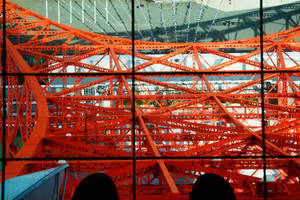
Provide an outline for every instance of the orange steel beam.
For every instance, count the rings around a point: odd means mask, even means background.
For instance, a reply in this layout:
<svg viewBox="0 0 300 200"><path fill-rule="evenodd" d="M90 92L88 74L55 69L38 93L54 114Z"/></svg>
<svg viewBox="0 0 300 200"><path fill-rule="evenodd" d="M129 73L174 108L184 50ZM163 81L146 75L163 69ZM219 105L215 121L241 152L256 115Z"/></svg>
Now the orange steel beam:
<svg viewBox="0 0 300 200"><path fill-rule="evenodd" d="M40 86L36 77L34 76L25 76L25 80L28 84L33 94L35 101L39 102L37 105L38 117L35 124L33 129L31 132L30 136L26 142L25 148L21 148L17 153L16 156L21 157L34 157L35 153L39 148L42 138L46 135L48 124L48 116L49 118L48 107L46 102L46 98L40 89ZM6 45L7 55L13 59L15 65L17 65L21 73L31 73L34 71L28 65L17 51L9 40L6 40ZM23 166L24 166L25 162L10 162L10 166L14 167L7 167L7 174L6 178L10 178L21 172ZM1 32L0 37L1 41L3 41L3 35ZM13 68L15 66L7 66Z"/></svg>
<svg viewBox="0 0 300 200"><path fill-rule="evenodd" d="M7 129L6 134L7 158L22 159L42 158L50 157L57 161L8 161L6 178L12 177L59 165L58 160L79 158L79 161L69 161L71 172L65 198L70 199L77 185L86 175L102 171L112 176L117 186L121 199L130 199L132 183L132 150L136 151L136 156L147 160L136 160L136 194L138 199L164 199L172 197L176 199L187 199L192 187L193 181L202 173L217 173L226 178L235 189L238 199L262 199L261 179L254 176L263 168L261 118L260 62L256 61L256 57L261 54L259 37L233 41L201 43L171 43L135 41L135 55L136 62L135 103L132 99L132 66L127 62L128 56L132 56L132 40L112 37L80 30L60 24L7 1L7 69L8 75L5 81L7 86L6 105L8 114L6 118ZM269 199L281 199L285 196L296 200L299 196L300 160L293 155L300 155L300 123L299 119L300 87L297 81L300 77L300 64L295 55L300 52L300 27L264 36L264 69L265 94L264 103L266 150L267 156L282 157L266 159L266 168L279 173L274 183L268 182L270 189ZM246 54L236 55L220 49L248 50ZM132 117L136 119L136 130L132 133ZM132 149L132 134L135 134L136 149ZM103 159L99 160L82 161L88 157ZM85 44L71 44L75 38ZM132 116L131 106L135 106L136 116ZM250 175L245 170L255 170ZM219 59L220 63L215 63L211 60ZM151 50L158 52L154 55Z"/></svg>
<svg viewBox="0 0 300 200"><path fill-rule="evenodd" d="M133 102L132 97L132 93L129 87L129 85L127 81L125 79L124 75L121 75L121 77L125 85L125 87L129 95L130 99L130 101L135 108L139 121L139 123L141 126L147 138L147 141L151 148L151 150L153 153L155 157L161 157L161 155L156 146L144 121L142 115L142 114L136 103L137 102ZM179 192L175 183L168 170L167 169L163 160L158 160L157 162L162 173L163 177L167 184L172 194L173 193L179 193ZM112 47L111 52L112 56L116 64L117 69L120 70L121 70L121 66L120 66L113 48Z"/></svg>

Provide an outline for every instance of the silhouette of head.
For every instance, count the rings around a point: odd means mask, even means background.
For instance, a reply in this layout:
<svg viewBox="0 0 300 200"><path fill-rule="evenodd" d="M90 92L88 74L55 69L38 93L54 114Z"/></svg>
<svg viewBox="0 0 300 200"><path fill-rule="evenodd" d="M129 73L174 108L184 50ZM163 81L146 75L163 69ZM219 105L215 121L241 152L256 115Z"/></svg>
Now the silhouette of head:
<svg viewBox="0 0 300 200"><path fill-rule="evenodd" d="M115 185L111 178L108 175L101 173L98 174L93 174L88 176L80 182L80 183L77 187L74 193L72 200L117 200L119 199Z"/></svg>
<svg viewBox="0 0 300 200"><path fill-rule="evenodd" d="M236 200L233 190L227 181L222 177L218 175L214 174L208 174L210 173L202 175L201 175L194 184L193 187L189 200Z"/></svg>

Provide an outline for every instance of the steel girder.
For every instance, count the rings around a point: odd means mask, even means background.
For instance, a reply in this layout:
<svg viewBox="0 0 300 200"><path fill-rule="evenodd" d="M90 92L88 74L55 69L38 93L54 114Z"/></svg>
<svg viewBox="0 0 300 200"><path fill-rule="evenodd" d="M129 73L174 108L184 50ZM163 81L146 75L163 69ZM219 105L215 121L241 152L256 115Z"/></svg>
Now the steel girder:
<svg viewBox="0 0 300 200"><path fill-rule="evenodd" d="M176 199L187 199L193 182L201 173L211 172L219 174L226 178L235 189L238 199L262 199L262 179L257 177L263 168L262 100L260 91L264 91L264 126L267 169L274 174L273 180L268 182L270 199L296 199L299 195L299 156L300 132L299 55L300 47L297 39L300 35L300 27L264 36L263 52L265 60L262 65L258 58L260 54L260 37L235 41L203 43L164 43L135 41L135 75L132 74L132 41L79 30L58 23L11 3L6 2L6 35L7 57L5 82L7 94L5 96L7 114L5 118L6 122L6 158L11 158L6 167L6 178L12 177L59 165L58 160L70 160L71 171L66 195L69 199L80 180L91 173L104 172L113 177L122 199L130 199L132 195L132 141L135 140L135 154L137 159L135 169L137 197L141 199L164 199L172 197ZM132 132L132 104L135 110L135 133ZM86 45L69 45L73 39L84 41ZM220 49L235 49L243 53L237 54L229 53ZM261 66L264 73L264 89L261 88ZM135 92L134 98L132 92L133 76ZM41 161L49 158L57 161ZM1 43L4 36L1 32Z"/></svg>

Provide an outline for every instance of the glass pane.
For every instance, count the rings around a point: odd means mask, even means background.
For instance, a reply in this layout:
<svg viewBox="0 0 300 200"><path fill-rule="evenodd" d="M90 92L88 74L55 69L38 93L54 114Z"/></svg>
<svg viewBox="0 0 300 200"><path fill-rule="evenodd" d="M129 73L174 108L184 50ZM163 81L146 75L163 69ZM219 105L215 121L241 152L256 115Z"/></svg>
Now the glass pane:
<svg viewBox="0 0 300 200"><path fill-rule="evenodd" d="M296 72L294 73L271 73L265 75L265 123L266 145L267 154L274 156L299 156L299 149L300 149L298 136L299 132L299 123L298 125L299 117L299 99L296 94L299 93L299 76L300 72ZM293 59L297 59L296 55Z"/></svg>
<svg viewBox="0 0 300 200"><path fill-rule="evenodd" d="M189 2L167 1L146 1L136 0L135 13L135 31L136 39L145 41L136 41L135 62L136 78L135 82L138 122L136 130L138 140L137 147L137 155L162 157L167 156L262 156L262 150L261 141L256 133L261 127L261 111L258 105L261 101L259 88L260 82L259 74L260 70L259 42L254 37L259 36L259 1L254 3L249 1L241 3L229 1L205 1ZM253 24L246 20L248 14L253 12L256 17L252 19ZM244 4L248 5L251 10L244 10Z"/></svg>
<svg viewBox="0 0 300 200"><path fill-rule="evenodd" d="M131 58L129 49L131 48L131 29L130 5L128 1L112 0L102 1L94 0L90 1L82 0L60 0L56 1L52 0L42 1L40 0L34 3L34 6L26 1L19 1L15 0L16 5L12 3L8 3L11 8L11 12L18 12L18 15L10 15L7 28L7 34L12 46L17 44L19 48L14 48L11 53L21 55L23 60L19 59L19 61L17 69L23 73L40 73L44 74L53 73L108 73L131 72ZM37 14L26 12L28 8ZM125 37L128 39L120 39Z"/></svg>
<svg viewBox="0 0 300 200"><path fill-rule="evenodd" d="M137 195L137 199L146 199L151 197L157 199L163 199L167 197L177 199L188 199L192 190L193 185L200 176L207 173L211 173L216 174L224 178L230 185L233 189L237 199L248 199L262 197L261 191L263 172L263 164L262 159L248 159L239 158L235 159L195 159L191 160L181 159L171 159L145 160L137 161L136 169Z"/></svg>
<svg viewBox="0 0 300 200"><path fill-rule="evenodd" d="M267 186L267 194L269 198L275 196L282 199L284 198L293 199L297 199L299 196L299 191L298 189L300 185L299 182L299 173L296 169L298 168L298 161L291 158L269 158L266 160L267 166L266 174Z"/></svg>
<svg viewBox="0 0 300 200"><path fill-rule="evenodd" d="M103 188L98 188L95 192L93 184L102 186L106 184L105 188L110 189L107 181L105 178L105 183L101 182L101 177L94 177L94 180L87 181L89 176L97 174L104 174L108 175L115 185L118 195L120 199L132 199L132 160L55 160L51 161L8 161L6 169L6 177L14 179L8 179L6 190L10 194L18 192L19 190L26 189L26 180L30 180L30 186L37 181L40 181L41 185L33 191L37 191L41 197L45 191L45 187L43 191L43 185L51 183L51 178L54 172L55 175L58 170L63 173L59 176L58 181L56 186L61 186L56 191L51 189L53 186L48 185L46 192L50 194L47 196L63 196L63 191L62 187L65 179L66 182L64 194L64 199L71 199L80 183L85 179L85 183L91 183L89 192L100 195L102 193L100 192L109 194L111 191L103 191ZM14 191L12 187L13 183L17 185L20 181L25 188L21 187ZM59 170L63 166L67 166L67 180L64 175L65 169ZM47 181L41 181L46 178L50 179ZM26 174L27 179L22 178ZM57 170L52 171L53 167ZM120 171L121 167L123 171ZM37 173L34 175L31 173ZM48 177L44 176L48 174ZM89 195L86 192L85 195ZM18 177L14 176L18 175Z"/></svg>
<svg viewBox="0 0 300 200"><path fill-rule="evenodd" d="M139 75L136 78L136 109L141 111L136 132L139 142L137 146L137 154L143 156L220 156L261 156L262 154L260 135L256 133L261 128L260 93L260 79L258 74L219 75L213 74L200 74L202 75L179 76L170 75L163 77L151 76L143 77Z"/></svg>
<svg viewBox="0 0 300 200"><path fill-rule="evenodd" d="M242 3L237 1L224 1L220 0L212 1L206 1L202 0L196 1L178 1L174 0L164 1L157 1L135 0L135 20L136 39L138 40L177 43L213 42L220 41L229 41L257 37L259 33L259 1L243 1Z"/></svg>
<svg viewBox="0 0 300 200"><path fill-rule="evenodd" d="M299 141L298 137L299 129L299 125L297 122L299 119L299 99L298 95L299 91L299 62L300 56L299 49L294 47L299 41L299 22L299 12L297 12L299 4L299 1L293 1L285 2L275 1L271 3L265 2L264 5L264 33L267 34L264 46L264 70L269 72L264 74L265 114L266 154L274 156L299 156ZM281 12L280 16L276 15Z"/></svg>
<svg viewBox="0 0 300 200"><path fill-rule="evenodd" d="M264 42L264 87L263 91L265 96L264 101L264 115L265 119L264 123L266 152L266 156L286 156L287 158L283 159L277 158L271 159L267 159L267 169L266 173L267 187L267 193L268 197L284 198L293 199L299 196L297 189L299 184L297 172L291 173L293 166L299 167L297 161L293 160L292 156L299 156L299 138L298 140L299 125L297 122L299 119L299 107L298 109L299 99L296 94L299 93L299 71L298 67L299 59L299 50L293 46L299 41L298 27L299 15L298 9L299 1L290 1L286 2L276 1L264 2L263 7L263 12L264 23L263 25L265 37ZM286 168L283 163L289 163L290 169Z"/></svg>
<svg viewBox="0 0 300 200"><path fill-rule="evenodd" d="M32 5L30 1L16 0L11 0L10 2L14 3L20 6L30 10L42 16L57 22L68 26L86 31L103 34L110 36L115 36L123 38L131 38L130 30L131 32L131 2L127 0L107 0L102 1L98 0L36 0Z"/></svg>
<svg viewBox="0 0 300 200"><path fill-rule="evenodd" d="M299 0L295 0L285 1L276 0L274 1L263 1L263 9L264 29L264 33L267 34L271 34L276 33L290 29L299 27L299 17L300 15L298 11L299 7Z"/></svg>
<svg viewBox="0 0 300 200"><path fill-rule="evenodd" d="M113 181L116 187L119 199L132 199L133 184L132 183L133 178L132 177L133 172L132 165L132 160L102 160L104 161L96 160L90 160L86 161L66 161L70 166L69 181L67 187L66 194L66 198L74 196L72 193L77 186L83 178L87 177L89 175L97 173L103 173L108 175Z"/></svg>
<svg viewBox="0 0 300 200"><path fill-rule="evenodd" d="M114 29L116 35L131 24L128 17L130 6L129 2L124 2L116 8L118 1L49 1L38 1L35 8L28 7L28 2L20 1L13 1L17 4L8 3L12 13L17 12L17 16L12 15L8 25L10 67L8 72L25 74L22 76L9 76L9 82L7 102L10 110L8 119L10 132L8 156L21 158L38 157L131 157L131 122L132 118L130 97L131 85L131 78L128 74L131 70L131 58L126 49L130 49L132 42L98 34L99 24L103 24L103 11L107 14L105 23L112 30L101 33L106 34ZM126 21L121 22L115 27L111 27L112 20L119 21L123 14L127 16ZM31 9L39 14L27 12L26 8ZM42 75L28 76L28 74L37 73ZM111 76L121 72L125 74L118 76ZM106 72L110 73L108 76L101 76ZM79 76L83 73L88 74L87 76ZM42 15L50 19L46 21ZM118 48L122 40L122 48ZM80 8L81 15L77 15ZM39 10L38 7L45 8ZM85 25L90 28L85 29ZM125 49L125 54L121 49Z"/></svg>
<svg viewBox="0 0 300 200"><path fill-rule="evenodd" d="M132 122L130 98L126 90L125 85L130 88L131 83L126 79L119 79L114 76L57 76L8 76L7 81L8 85L7 90L6 104L7 108L7 132L8 136L6 141L8 150L7 156L16 158L55 157L131 157L131 136Z"/></svg>

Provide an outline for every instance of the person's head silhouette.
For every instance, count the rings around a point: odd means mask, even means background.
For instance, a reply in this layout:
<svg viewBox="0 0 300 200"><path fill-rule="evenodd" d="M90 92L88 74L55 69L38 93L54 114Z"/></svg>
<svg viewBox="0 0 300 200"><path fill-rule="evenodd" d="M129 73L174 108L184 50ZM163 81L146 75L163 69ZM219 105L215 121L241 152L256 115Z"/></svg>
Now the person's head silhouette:
<svg viewBox="0 0 300 200"><path fill-rule="evenodd" d="M218 175L209 173L207 174L201 175L194 184L193 187L189 200L236 200L233 190L227 181L222 177Z"/></svg>
<svg viewBox="0 0 300 200"><path fill-rule="evenodd" d="M111 178L107 175L102 173L97 173L99 174L93 174L88 176L80 182L74 193L72 200L102 200L116 200L120 199L118 197L117 190L114 183Z"/></svg>

